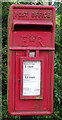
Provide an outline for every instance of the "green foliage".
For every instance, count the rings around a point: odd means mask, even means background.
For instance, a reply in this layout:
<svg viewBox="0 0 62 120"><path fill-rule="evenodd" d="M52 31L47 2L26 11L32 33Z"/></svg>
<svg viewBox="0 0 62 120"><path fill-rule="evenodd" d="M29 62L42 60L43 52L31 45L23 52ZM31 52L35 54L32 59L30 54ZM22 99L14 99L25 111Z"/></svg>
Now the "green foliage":
<svg viewBox="0 0 62 120"><path fill-rule="evenodd" d="M31 119L35 120L48 119L50 118L52 120L61 120L62 118L62 105L61 107L62 101L62 93L61 88L62 90L62 84L61 79L62 81L61 77L62 79L62 59L61 55L62 43L62 22L60 8L61 3L57 3L59 2L55 3L54 5L56 8L56 24L55 39L55 45L56 49L55 54L55 62L54 69L55 67L54 82L54 95L53 114L51 115L37 116L33 116L33 118ZM11 116L8 114L7 99L7 26L8 20L7 20L8 18L9 8L11 4L29 4L33 5L34 4L40 5L44 4L40 1L37 2L39 3L35 3L29 2L31 3L25 2L11 2L13 3L9 2L3 2L2 5L2 84L3 98L2 96L3 101L1 102L3 102L2 113L3 120L10 120L8 119L14 120L18 120L19 118L19 116Z"/></svg>

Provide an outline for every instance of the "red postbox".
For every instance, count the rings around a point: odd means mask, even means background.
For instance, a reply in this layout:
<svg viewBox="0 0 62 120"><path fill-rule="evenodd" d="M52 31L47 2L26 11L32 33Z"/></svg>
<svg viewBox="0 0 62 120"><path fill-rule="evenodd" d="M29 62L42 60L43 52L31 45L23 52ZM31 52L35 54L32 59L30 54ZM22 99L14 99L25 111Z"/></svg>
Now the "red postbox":
<svg viewBox="0 0 62 120"><path fill-rule="evenodd" d="M11 5L10 10L8 21L8 28L9 50L9 64L8 66L9 70L8 91L8 110L11 115L48 115L52 113L53 111L53 89L54 71L54 53L55 47L54 43L55 39L55 8L52 6L31 5L30 5Z"/></svg>

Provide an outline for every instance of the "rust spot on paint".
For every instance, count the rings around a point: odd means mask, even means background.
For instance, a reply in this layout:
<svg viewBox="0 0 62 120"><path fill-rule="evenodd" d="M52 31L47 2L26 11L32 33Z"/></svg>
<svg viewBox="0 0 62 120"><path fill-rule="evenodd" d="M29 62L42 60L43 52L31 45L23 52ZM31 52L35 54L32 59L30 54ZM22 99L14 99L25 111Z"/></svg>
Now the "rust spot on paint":
<svg viewBox="0 0 62 120"><path fill-rule="evenodd" d="M37 96L36 99L43 99L43 97L41 96Z"/></svg>
<svg viewBox="0 0 62 120"><path fill-rule="evenodd" d="M30 20L31 20L30 16L29 19Z"/></svg>

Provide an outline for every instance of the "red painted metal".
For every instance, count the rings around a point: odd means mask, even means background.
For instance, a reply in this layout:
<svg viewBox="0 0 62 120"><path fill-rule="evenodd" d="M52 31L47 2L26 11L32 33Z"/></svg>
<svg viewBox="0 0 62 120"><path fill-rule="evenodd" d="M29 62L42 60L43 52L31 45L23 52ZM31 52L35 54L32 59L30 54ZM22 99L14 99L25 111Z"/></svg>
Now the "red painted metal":
<svg viewBox="0 0 62 120"><path fill-rule="evenodd" d="M55 39L55 9L53 6L29 5L11 5L10 10L10 12L8 20L8 30L9 48L9 66L9 78L8 83L9 81L8 94L8 110L11 115L47 115L52 114L53 110L53 89L54 71L54 61ZM41 61L41 89L40 87L41 94L37 96L23 96L23 61ZM36 53L34 57L30 57L30 52L34 52Z"/></svg>

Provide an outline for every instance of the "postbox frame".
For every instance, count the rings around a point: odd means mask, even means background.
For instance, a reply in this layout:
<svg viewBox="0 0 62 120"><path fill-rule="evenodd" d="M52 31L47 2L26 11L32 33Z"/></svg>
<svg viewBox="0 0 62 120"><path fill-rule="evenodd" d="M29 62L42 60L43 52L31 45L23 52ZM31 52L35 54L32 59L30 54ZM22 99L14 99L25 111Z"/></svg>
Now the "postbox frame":
<svg viewBox="0 0 62 120"><path fill-rule="evenodd" d="M52 114L53 110L53 82L54 76L53 78L54 72L54 53L55 47L54 43L55 31L55 8L52 6L44 6L38 5L40 6L34 5L11 5L10 9L10 13L8 21L9 21L8 24L9 22L8 27L8 31L9 47L9 63L8 61L9 65L9 81L8 94L9 92L8 97L8 110L11 115L47 115ZM48 80L49 82L47 86L48 87L50 87L46 89L51 91L50 92L50 93L49 92L48 90L47 100L48 98L47 103L48 101L47 105L47 109L44 108L43 110L37 110L39 111L34 110L32 111L31 109L30 111L26 110L28 111L24 110L24 111L19 109L19 111L15 106L15 95L16 97L15 92L16 91L17 91L17 89L15 90L15 88L17 81L15 81L15 77L17 79L15 75L16 71L15 68L16 70L16 66L14 65L18 64L16 62L17 60L15 59L19 59L17 57L17 51L30 51L28 50L43 51L41 52L46 51L48 51L48 57L49 55L48 62L49 62L48 67L50 69L48 74L49 80ZM52 36L51 36L52 38L51 39L52 45L48 47L43 46L41 47L31 47L29 46L27 47L23 46L25 47L20 47L12 46L13 40L12 42L13 38L12 40L14 30L14 26L16 25L50 25L52 28ZM35 21L34 23L32 19L32 21L28 19L26 20L17 21L19 20L13 20L13 10L16 9L21 9L19 8L24 9L24 8L27 9L50 9L52 10L53 18L52 16L52 21L47 22L46 20L46 22L39 20L41 21L37 20L38 21L34 20ZM25 60L27 56L26 57L21 57L20 55L20 59L22 58L22 64L24 59ZM40 59L38 55L36 59L40 60L41 58L42 63L43 61L41 57ZM50 94L51 98L49 100L49 94ZM52 64L52 69L50 68L51 66ZM43 96L44 98L45 100L45 96ZM49 74L53 73L52 74L52 75ZM31 57L30 60L32 59ZM44 85L43 88L44 90ZM51 61L52 59L52 63ZM21 62L19 63L21 64ZM19 66L21 67L21 65ZM50 85L52 86L49 86ZM40 102L40 99L39 100ZM41 103L40 104L41 106Z"/></svg>

